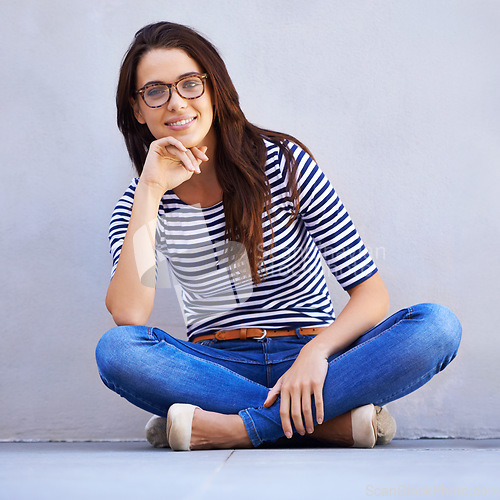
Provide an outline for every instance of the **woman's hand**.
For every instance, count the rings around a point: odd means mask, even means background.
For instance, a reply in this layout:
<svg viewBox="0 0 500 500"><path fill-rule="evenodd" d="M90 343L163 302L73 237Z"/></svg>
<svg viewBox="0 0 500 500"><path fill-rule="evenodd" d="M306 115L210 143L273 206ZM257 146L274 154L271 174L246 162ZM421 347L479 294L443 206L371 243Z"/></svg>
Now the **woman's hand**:
<svg viewBox="0 0 500 500"><path fill-rule="evenodd" d="M195 173L201 173L199 166L203 161L209 160L206 154L207 148L205 147L187 149L178 139L168 136L152 142L148 152L141 176L141 182L160 191L160 197L168 190L173 189L187 180Z"/></svg>
<svg viewBox="0 0 500 500"><path fill-rule="evenodd" d="M311 407L311 399L314 395L316 411L316 418L318 425L324 420L323 399L322 394L325 380L328 369L328 358L335 353L349 346L365 332L379 323L387 313L389 308L389 295L378 272L371 277L348 291L350 298L345 307L335 320L323 331L303 347L294 363L286 373L281 377L270 391L263 406L270 407L281 393L281 401L280 412L283 429L287 437L291 437L292 433L290 414L297 431L304 434L304 421L307 432L312 431L314 426Z"/></svg>
<svg viewBox="0 0 500 500"><path fill-rule="evenodd" d="M313 395L316 411L316 418L318 425L324 420L323 395L323 388L328 369L327 357L309 344L306 344L289 370L281 377L270 391L264 403L264 407L270 407L281 395L280 413L283 430L288 439L293 433L291 419L298 433L304 435L306 431L311 434L314 429L314 424L312 408L312 399Z"/></svg>

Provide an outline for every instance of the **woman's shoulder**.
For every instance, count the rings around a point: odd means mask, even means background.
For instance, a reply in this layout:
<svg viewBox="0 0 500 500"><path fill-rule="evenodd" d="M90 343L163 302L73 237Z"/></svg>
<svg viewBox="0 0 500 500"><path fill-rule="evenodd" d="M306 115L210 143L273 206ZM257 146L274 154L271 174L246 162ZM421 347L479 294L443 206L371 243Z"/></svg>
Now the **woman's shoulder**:
<svg viewBox="0 0 500 500"><path fill-rule="evenodd" d="M117 201L115 210L121 207L127 206L131 206L133 203L135 192L139 179L140 178L133 178L129 185L126 189L122 196Z"/></svg>
<svg viewBox="0 0 500 500"><path fill-rule="evenodd" d="M307 147L297 139L284 133L279 140L274 138L263 137L263 141L267 151L266 170L273 166L278 166L284 172L289 168L291 162L297 163L299 171L305 166L309 167L313 164L315 164L315 160Z"/></svg>
<svg viewBox="0 0 500 500"><path fill-rule="evenodd" d="M282 178L286 183L286 179L290 172L292 162L296 164L296 169L291 169L299 175L305 170L307 171L316 166L314 159L306 147L295 138L289 136L280 141L264 137L263 140L267 151L266 172L269 176L280 171Z"/></svg>
<svg viewBox="0 0 500 500"><path fill-rule="evenodd" d="M300 141L292 137L285 134L283 140L274 139L264 136L262 136L264 143L269 155L278 154L282 153L284 149L288 149L294 154L302 152L306 150Z"/></svg>
<svg viewBox="0 0 500 500"><path fill-rule="evenodd" d="M125 191L123 196L125 196L132 193L133 194L134 194L139 181L139 177L134 177L129 184Z"/></svg>

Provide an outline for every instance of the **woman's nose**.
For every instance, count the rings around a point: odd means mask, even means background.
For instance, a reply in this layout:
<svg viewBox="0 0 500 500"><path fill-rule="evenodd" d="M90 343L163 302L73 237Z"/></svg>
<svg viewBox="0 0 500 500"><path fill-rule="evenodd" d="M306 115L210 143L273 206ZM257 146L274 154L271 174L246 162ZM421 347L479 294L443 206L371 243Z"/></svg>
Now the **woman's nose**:
<svg viewBox="0 0 500 500"><path fill-rule="evenodd" d="M176 89L172 89L172 92L169 100L167 104L168 109L171 110L175 110L185 108L187 105L186 100L180 96Z"/></svg>

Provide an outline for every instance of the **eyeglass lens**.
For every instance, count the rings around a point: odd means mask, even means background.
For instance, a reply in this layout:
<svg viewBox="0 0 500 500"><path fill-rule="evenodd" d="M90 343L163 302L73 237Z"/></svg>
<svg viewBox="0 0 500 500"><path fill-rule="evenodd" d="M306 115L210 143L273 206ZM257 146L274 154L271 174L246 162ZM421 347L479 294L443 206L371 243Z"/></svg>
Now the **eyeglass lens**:
<svg viewBox="0 0 500 500"><path fill-rule="evenodd" d="M177 91L181 97L188 99L193 99L201 96L204 91L204 87L203 80L197 76L189 76L179 81L175 86ZM158 107L166 103L169 99L171 90L169 86L160 84L156 84L144 90L144 99L147 105L153 107Z"/></svg>

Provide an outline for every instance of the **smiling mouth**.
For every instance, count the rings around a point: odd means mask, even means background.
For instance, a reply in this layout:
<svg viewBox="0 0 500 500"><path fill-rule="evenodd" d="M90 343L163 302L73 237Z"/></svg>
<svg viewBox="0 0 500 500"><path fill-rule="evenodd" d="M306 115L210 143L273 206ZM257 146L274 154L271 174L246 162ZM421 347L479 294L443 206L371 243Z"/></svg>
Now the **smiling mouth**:
<svg viewBox="0 0 500 500"><path fill-rule="evenodd" d="M194 121L195 119L195 117L191 117L193 118L185 119L173 122L167 122L166 126L180 126L188 124Z"/></svg>

